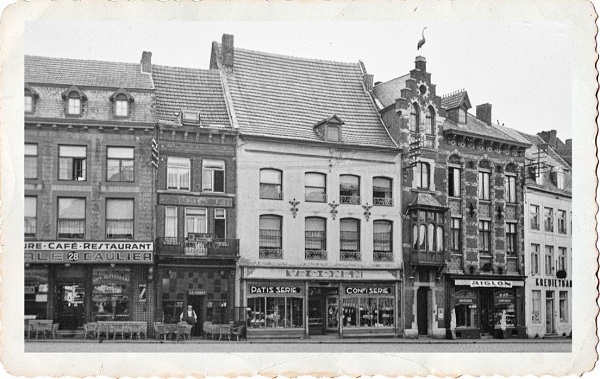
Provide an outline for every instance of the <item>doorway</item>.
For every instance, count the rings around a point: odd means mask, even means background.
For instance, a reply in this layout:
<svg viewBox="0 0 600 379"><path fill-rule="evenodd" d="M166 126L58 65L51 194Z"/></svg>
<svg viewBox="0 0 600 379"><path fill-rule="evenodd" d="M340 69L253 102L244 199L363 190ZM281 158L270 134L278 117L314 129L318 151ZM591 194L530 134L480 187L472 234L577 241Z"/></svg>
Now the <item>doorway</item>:
<svg viewBox="0 0 600 379"><path fill-rule="evenodd" d="M309 287L308 307L309 327L309 335L321 335L338 333L339 319L339 296L337 288L329 287Z"/></svg>
<svg viewBox="0 0 600 379"><path fill-rule="evenodd" d="M481 314L480 312L481 320L481 333L493 335L494 331L494 323L493 300L493 292L490 290L485 290L481 289L480 292Z"/></svg>
<svg viewBox="0 0 600 379"><path fill-rule="evenodd" d="M420 287L417 291L417 321L418 335L428 335L428 320L429 316L428 303L428 296L429 288L425 287Z"/></svg>
<svg viewBox="0 0 600 379"><path fill-rule="evenodd" d="M205 295L188 295L187 300L187 305L192 305L194 311L197 317L197 321L195 326L192 330L192 336L196 336L198 337L202 336L205 308Z"/></svg>
<svg viewBox="0 0 600 379"><path fill-rule="evenodd" d="M55 322L59 323L59 328L65 330L75 330L83 326L85 318L85 289L83 281L67 281L63 282L57 282L55 289L56 293L55 300L55 309L54 316Z"/></svg>
<svg viewBox="0 0 600 379"><path fill-rule="evenodd" d="M554 318L554 297L553 299L554 292L552 291L546 291L546 333L555 333Z"/></svg>

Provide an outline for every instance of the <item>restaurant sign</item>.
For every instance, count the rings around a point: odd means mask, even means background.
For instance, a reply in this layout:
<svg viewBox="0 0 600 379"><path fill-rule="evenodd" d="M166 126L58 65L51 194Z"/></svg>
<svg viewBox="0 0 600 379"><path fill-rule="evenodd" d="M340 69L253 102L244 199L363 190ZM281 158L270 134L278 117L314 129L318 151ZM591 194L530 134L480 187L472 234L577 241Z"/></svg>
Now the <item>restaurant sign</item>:
<svg viewBox="0 0 600 379"><path fill-rule="evenodd" d="M138 263L153 264L153 242L122 242L100 241L32 241L24 243L24 257L25 263Z"/></svg>

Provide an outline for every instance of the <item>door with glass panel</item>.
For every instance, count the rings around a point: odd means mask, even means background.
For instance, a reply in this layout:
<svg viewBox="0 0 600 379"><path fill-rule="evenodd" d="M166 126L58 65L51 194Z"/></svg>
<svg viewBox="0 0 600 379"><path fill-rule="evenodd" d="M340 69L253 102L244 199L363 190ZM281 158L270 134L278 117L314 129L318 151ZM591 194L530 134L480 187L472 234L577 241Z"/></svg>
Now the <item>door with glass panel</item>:
<svg viewBox="0 0 600 379"><path fill-rule="evenodd" d="M326 329L326 333L330 334L338 333L339 327L339 296L335 295L336 296L327 296L327 313L326 317L327 321Z"/></svg>
<svg viewBox="0 0 600 379"><path fill-rule="evenodd" d="M554 320L554 296L553 298L554 292L552 291L546 291L546 333L555 333Z"/></svg>

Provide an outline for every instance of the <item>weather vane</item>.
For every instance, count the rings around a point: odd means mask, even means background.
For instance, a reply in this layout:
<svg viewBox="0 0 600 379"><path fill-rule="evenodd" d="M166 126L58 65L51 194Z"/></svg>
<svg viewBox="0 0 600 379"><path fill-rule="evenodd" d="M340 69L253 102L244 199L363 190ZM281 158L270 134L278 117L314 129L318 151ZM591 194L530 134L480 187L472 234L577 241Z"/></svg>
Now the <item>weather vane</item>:
<svg viewBox="0 0 600 379"><path fill-rule="evenodd" d="M425 29L427 29L427 27L424 27L422 33L422 37L420 41L418 43L417 48L418 50L425 44L426 40L424 34Z"/></svg>

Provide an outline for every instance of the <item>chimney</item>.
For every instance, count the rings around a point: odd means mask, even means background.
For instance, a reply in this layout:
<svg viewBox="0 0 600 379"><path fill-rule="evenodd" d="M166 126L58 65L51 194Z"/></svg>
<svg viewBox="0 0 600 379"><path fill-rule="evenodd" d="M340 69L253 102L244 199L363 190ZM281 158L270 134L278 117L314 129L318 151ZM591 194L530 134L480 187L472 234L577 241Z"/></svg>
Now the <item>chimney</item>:
<svg viewBox="0 0 600 379"><path fill-rule="evenodd" d="M476 106L476 118L485 123L489 126L491 126L492 122L492 105L488 103L487 103Z"/></svg>
<svg viewBox="0 0 600 379"><path fill-rule="evenodd" d="M426 58L422 56L417 56L415 59L415 68L416 70L420 70L422 72L426 72Z"/></svg>
<svg viewBox="0 0 600 379"><path fill-rule="evenodd" d="M227 34L223 34L222 39L221 53L223 66L225 67L227 71L233 71L234 59L234 36Z"/></svg>
<svg viewBox="0 0 600 379"><path fill-rule="evenodd" d="M565 140L566 149L567 147L570 151L572 148L572 139L569 139Z"/></svg>
<svg viewBox="0 0 600 379"><path fill-rule="evenodd" d="M373 87L374 74L364 74L363 77L363 84L366 91L368 92L372 91Z"/></svg>
<svg viewBox="0 0 600 379"><path fill-rule="evenodd" d="M151 60L152 54L151 52L143 51L142 57L140 62L141 68L141 72L144 73L152 74L152 69Z"/></svg>

